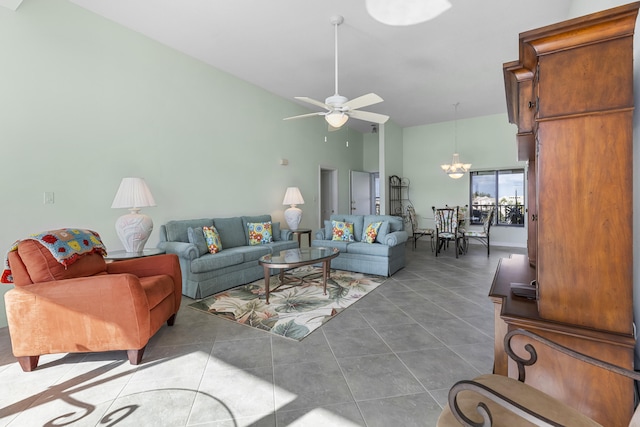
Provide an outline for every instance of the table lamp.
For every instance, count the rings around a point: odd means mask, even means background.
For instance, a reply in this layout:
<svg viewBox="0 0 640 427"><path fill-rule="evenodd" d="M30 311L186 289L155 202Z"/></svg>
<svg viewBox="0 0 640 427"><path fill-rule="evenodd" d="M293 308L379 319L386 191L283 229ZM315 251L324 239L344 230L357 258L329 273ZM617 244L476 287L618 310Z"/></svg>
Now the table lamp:
<svg viewBox="0 0 640 427"><path fill-rule="evenodd" d="M143 178L127 177L129 178L123 178L112 204L111 208L127 208L131 212L122 216L117 220L115 226L117 234L123 245L126 252L142 252L147 241L153 229L153 223L150 217L139 212L142 207L157 206L148 186Z"/></svg>
<svg viewBox="0 0 640 427"><path fill-rule="evenodd" d="M301 194L299 189L296 187L288 187L285 194L283 201L283 205L290 205L290 208L285 210L284 215L286 221L291 231L296 231L300 223L302 217L302 213L301 209L297 208L295 205L304 204L304 200Z"/></svg>

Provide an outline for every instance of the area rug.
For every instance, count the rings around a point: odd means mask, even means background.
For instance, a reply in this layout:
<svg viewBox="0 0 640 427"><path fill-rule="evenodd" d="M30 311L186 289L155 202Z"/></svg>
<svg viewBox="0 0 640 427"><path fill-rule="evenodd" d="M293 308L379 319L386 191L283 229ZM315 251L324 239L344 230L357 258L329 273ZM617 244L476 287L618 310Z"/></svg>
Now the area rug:
<svg viewBox="0 0 640 427"><path fill-rule="evenodd" d="M237 287L190 304L189 307L232 321L269 332L273 334L300 341L322 325L385 282L386 277L336 270L332 270L330 277L327 281L327 294L323 295L322 276L322 269L311 266L306 266L289 271L287 275L297 279L300 284L291 287L288 283L273 291L280 283L277 275L270 278L270 304L266 304L265 299L264 278L250 284Z"/></svg>

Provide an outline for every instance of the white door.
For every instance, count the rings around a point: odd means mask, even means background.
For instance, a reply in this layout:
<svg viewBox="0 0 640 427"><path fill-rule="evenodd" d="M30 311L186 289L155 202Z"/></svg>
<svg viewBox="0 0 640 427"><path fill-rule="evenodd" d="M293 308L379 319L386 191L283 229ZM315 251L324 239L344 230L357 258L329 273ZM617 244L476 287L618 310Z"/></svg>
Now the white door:
<svg viewBox="0 0 640 427"><path fill-rule="evenodd" d="M371 174L367 172L354 171L350 171L350 190L351 202L350 213L352 214L367 215L372 213L371 210L372 201Z"/></svg>
<svg viewBox="0 0 640 427"><path fill-rule="evenodd" d="M319 219L320 223L319 226L320 228L324 227L324 221L330 219L330 215L333 214L338 213L338 196L337 183L338 183L337 174L338 170L330 168L326 168L320 167L319 187L320 200L319 209L320 207Z"/></svg>

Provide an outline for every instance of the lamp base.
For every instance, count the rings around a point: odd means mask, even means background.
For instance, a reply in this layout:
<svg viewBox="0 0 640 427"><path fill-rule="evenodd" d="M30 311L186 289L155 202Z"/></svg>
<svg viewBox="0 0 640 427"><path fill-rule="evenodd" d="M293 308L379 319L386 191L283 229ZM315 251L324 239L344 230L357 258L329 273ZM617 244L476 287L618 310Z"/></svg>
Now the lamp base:
<svg viewBox="0 0 640 427"><path fill-rule="evenodd" d="M291 231L297 231L299 225L301 221L302 215L302 210L294 206L292 206L284 211L284 216L286 223L287 221L288 226Z"/></svg>
<svg viewBox="0 0 640 427"><path fill-rule="evenodd" d="M147 241L153 229L153 222L149 216L135 212L131 212L118 218L115 225L116 231L119 238L123 245L126 252L142 252Z"/></svg>

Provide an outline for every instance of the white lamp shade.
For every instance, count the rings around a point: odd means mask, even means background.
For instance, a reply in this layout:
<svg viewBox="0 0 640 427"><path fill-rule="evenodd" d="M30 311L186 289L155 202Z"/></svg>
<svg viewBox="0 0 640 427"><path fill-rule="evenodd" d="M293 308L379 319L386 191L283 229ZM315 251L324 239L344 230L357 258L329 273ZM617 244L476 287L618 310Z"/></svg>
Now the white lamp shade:
<svg viewBox="0 0 640 427"><path fill-rule="evenodd" d="M332 127L337 128L341 127L342 126L346 123L349 118L348 115L345 114L341 112L332 112L332 113L325 115L325 119Z"/></svg>
<svg viewBox="0 0 640 427"><path fill-rule="evenodd" d="M366 0L366 8L369 14L376 20L382 23L393 26L404 26L413 25L430 20L438 16L447 10L452 6L450 2L446 0Z"/></svg>
<svg viewBox="0 0 640 427"><path fill-rule="evenodd" d="M143 178L135 178L129 177L127 178L123 178L121 182L111 207L114 208L127 208L127 209L153 206L157 206L148 186Z"/></svg>
<svg viewBox="0 0 640 427"><path fill-rule="evenodd" d="M150 217L144 214L139 213L140 207L156 206L154 199L147 184L143 178L123 178L112 204L111 208L125 208L130 209L130 213L124 215L118 218L115 226L117 234L124 247L126 252L142 252L147 241L153 229L153 223Z"/></svg>
<svg viewBox="0 0 640 427"><path fill-rule="evenodd" d="M298 187L287 187L283 201L283 205L289 205L296 206L294 205L304 204L304 200L302 196Z"/></svg>

